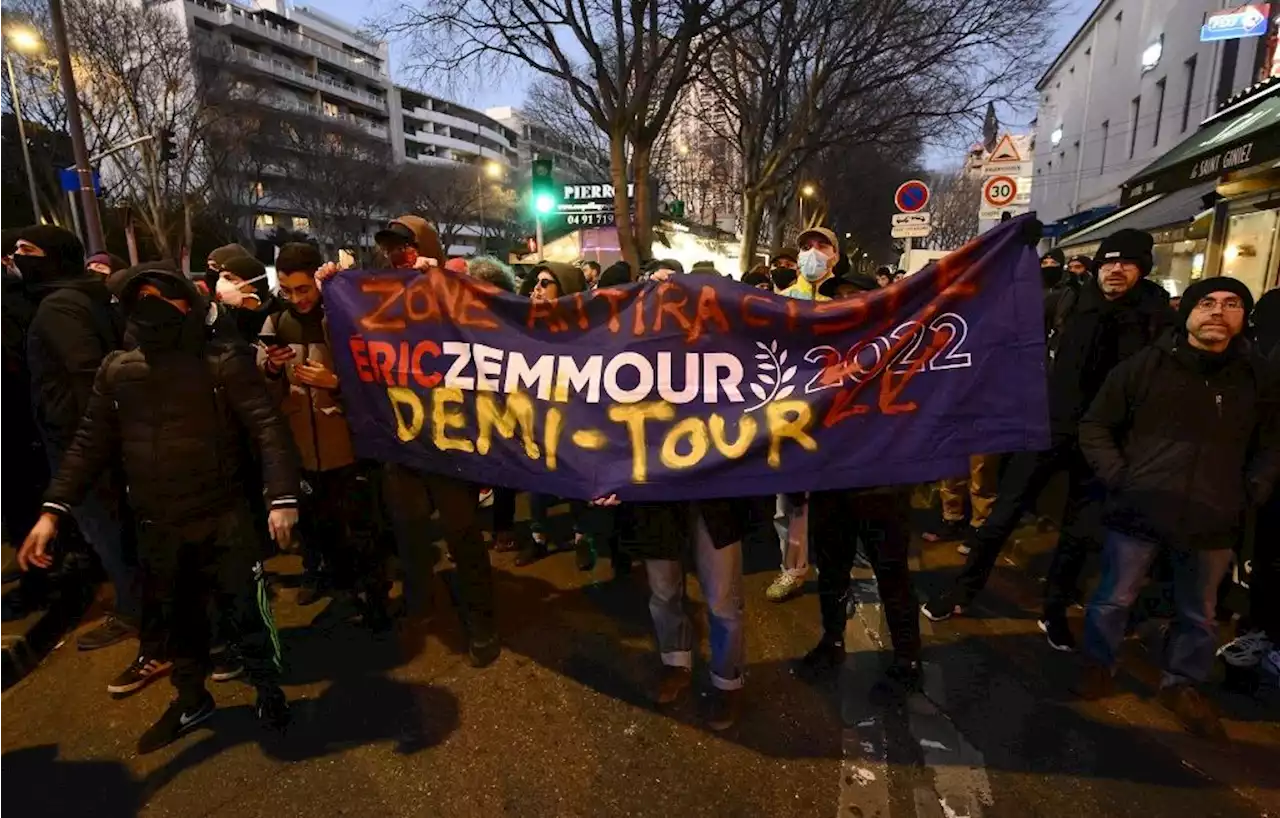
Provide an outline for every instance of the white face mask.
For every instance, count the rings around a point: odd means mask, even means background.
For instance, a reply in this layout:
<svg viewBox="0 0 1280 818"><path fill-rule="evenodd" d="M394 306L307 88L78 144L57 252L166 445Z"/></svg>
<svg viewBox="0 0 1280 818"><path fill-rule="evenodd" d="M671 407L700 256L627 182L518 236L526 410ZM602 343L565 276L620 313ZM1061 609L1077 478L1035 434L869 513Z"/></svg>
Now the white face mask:
<svg viewBox="0 0 1280 818"><path fill-rule="evenodd" d="M215 287L218 300L230 307L241 307L246 297L258 298L256 293L245 293L239 288L245 284L250 284L268 278L265 274L249 280L237 283L225 277L218 277Z"/></svg>
<svg viewBox="0 0 1280 818"><path fill-rule="evenodd" d="M798 259L798 264L801 275L808 281L812 283L821 279L827 271L828 257L820 251L815 248L800 252Z"/></svg>

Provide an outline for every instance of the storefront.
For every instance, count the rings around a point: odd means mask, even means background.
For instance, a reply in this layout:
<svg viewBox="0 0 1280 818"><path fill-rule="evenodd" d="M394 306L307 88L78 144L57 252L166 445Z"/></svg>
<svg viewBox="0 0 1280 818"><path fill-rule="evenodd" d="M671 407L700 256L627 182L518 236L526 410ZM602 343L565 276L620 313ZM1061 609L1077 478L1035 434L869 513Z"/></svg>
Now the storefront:
<svg viewBox="0 0 1280 818"><path fill-rule="evenodd" d="M1092 253L1104 237L1126 226L1151 232L1156 240L1153 278L1173 294L1180 294L1191 281L1211 275L1229 275L1245 281L1256 296L1280 283L1280 78L1272 78L1243 91L1225 104L1219 112L1202 123L1198 131L1122 185L1120 211L1062 238L1058 245L1068 253Z"/></svg>

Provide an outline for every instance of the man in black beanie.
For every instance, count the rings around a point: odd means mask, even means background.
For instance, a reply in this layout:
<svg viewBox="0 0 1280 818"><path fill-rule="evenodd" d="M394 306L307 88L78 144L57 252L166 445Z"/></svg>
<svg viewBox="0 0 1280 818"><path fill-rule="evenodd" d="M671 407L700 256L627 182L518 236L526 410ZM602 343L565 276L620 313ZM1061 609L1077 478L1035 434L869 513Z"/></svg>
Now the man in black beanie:
<svg viewBox="0 0 1280 818"><path fill-rule="evenodd" d="M105 356L122 345L122 335L103 276L86 271L82 244L73 233L51 224L28 227L18 233L13 260L22 277L22 290L35 306L25 338L35 420L53 471L70 445L92 396L95 372ZM115 592L116 609L99 626L80 635L76 642L81 651L105 647L136 635L141 613L141 596L134 561L122 533L122 501L118 486L105 476L71 511L82 533L100 559Z"/></svg>
<svg viewBox="0 0 1280 818"><path fill-rule="evenodd" d="M1267 500L1280 467L1280 447L1274 405L1268 402L1269 379L1241 333L1254 300L1246 285L1235 278L1217 277L1197 281L1186 290L1179 313L1180 327L1116 366L1079 425L1080 449L1107 490L1102 579L1085 615L1084 650L1087 663L1076 692L1089 699L1108 695L1131 607L1158 552L1167 549L1174 572L1175 618L1167 638L1159 698L1195 734L1220 737L1224 732L1213 709L1196 688L1210 675L1217 645L1215 614L1218 587L1230 566L1234 547L1243 534L1245 512Z"/></svg>
<svg viewBox="0 0 1280 818"><path fill-rule="evenodd" d="M1078 595L1077 584L1088 554L1099 538L1102 490L1079 450L1077 425L1111 369L1148 345L1176 320L1163 289L1145 278L1152 268L1152 236L1137 230L1121 230L1103 240L1095 257L1099 277L1065 293L1056 303L1048 330L1051 449L1011 455L997 491L997 499L988 519L967 538L968 559L953 587L929 600L921 611L936 622L964 612L990 576L1000 553L1024 513L1033 508L1042 490L1058 471L1068 471L1068 494L1057 545L1048 576L1045 609L1039 624L1054 650L1074 651L1075 639L1067 625L1066 610Z"/></svg>

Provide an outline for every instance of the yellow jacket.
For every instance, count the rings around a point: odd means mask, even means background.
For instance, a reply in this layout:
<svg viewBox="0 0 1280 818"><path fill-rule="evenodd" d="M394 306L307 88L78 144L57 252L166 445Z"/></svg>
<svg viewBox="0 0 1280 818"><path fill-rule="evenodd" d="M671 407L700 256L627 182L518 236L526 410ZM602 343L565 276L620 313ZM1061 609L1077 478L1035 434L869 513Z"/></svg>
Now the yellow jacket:
<svg viewBox="0 0 1280 818"><path fill-rule="evenodd" d="M828 272L824 278L811 284L801 276L798 276L796 282L790 287L780 293L787 297L801 300L820 301L829 301L829 297L819 293L818 288L826 279L831 277L832 273Z"/></svg>

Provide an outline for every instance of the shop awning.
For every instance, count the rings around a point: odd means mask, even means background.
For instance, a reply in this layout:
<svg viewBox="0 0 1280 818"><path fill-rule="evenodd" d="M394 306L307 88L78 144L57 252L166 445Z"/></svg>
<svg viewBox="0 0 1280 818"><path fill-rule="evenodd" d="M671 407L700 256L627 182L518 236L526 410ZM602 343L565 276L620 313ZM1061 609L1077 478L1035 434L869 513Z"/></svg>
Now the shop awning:
<svg viewBox="0 0 1280 818"><path fill-rule="evenodd" d="M1155 194L1177 191L1208 180L1214 180L1226 173L1247 168L1280 158L1280 82L1275 82L1262 92L1222 111L1195 133L1123 184L1121 191L1121 206L1142 202Z"/></svg>
<svg viewBox="0 0 1280 818"><path fill-rule="evenodd" d="M1149 197L1078 232L1064 236L1056 245L1065 249L1096 242L1118 230L1129 228L1153 232L1163 230L1184 230L1189 228L1195 217L1205 209L1203 196L1214 191L1217 183L1216 179L1172 193L1160 194ZM1165 241L1183 240L1187 236L1168 236Z"/></svg>

